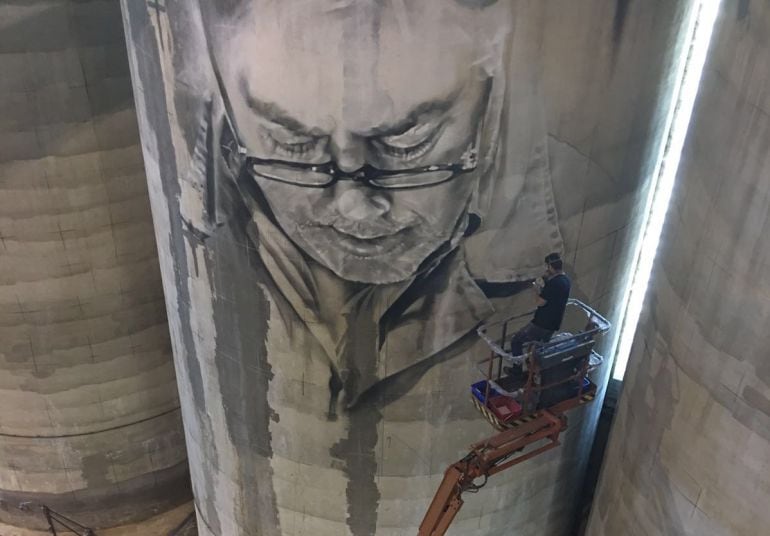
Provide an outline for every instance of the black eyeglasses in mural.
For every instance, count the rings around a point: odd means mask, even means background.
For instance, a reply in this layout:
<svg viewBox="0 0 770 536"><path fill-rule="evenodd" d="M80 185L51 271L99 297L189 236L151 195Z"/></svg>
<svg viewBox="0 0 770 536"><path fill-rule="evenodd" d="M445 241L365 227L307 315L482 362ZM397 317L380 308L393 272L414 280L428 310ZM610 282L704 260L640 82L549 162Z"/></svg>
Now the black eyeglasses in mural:
<svg viewBox="0 0 770 536"><path fill-rule="evenodd" d="M407 189L434 186L451 180L459 175L474 171L478 164L478 146L481 130L480 125L476 137L457 162L449 164L436 164L410 168L394 169L381 169L368 164L352 171L343 171L335 160L324 163L308 163L287 161L279 159L263 158L249 155L248 150L233 140L238 154L237 160L241 163L241 169L254 176L302 187L319 188L329 187L340 181L350 181L362 183L370 187L385 189Z"/></svg>
<svg viewBox="0 0 770 536"><path fill-rule="evenodd" d="M433 125L430 132L426 134L419 132L423 125L418 121L419 113L413 113L402 121L400 126L393 127L370 138L359 138L371 160L367 159L356 169L348 169L336 158L318 162L329 155L329 135L314 135L294 118L270 105L259 101L243 90L249 108L281 127L275 135L268 129L260 129L260 137L265 143L264 151L287 156L286 159L263 155L258 156L244 145L233 117L228 97L220 82L226 110L225 119L231 136L222 148L231 167L255 179L264 179L306 188L328 188L341 181L356 182L375 189L402 190L436 186L477 169L483 124L491 88L491 79L486 79L478 106L473 138L456 161L435 163L419 166L403 166L405 162L426 157L439 142L445 129L440 125ZM417 107L422 114L429 108L439 111L448 107L451 102L439 100ZM418 135L403 135L402 131L418 131Z"/></svg>
<svg viewBox="0 0 770 536"><path fill-rule="evenodd" d="M339 181L350 181L359 182L375 188L392 189L403 189L433 186L446 182L461 174L475 170L478 162L478 155L476 144L472 143L456 164L440 164L411 168L391 170L379 169L367 164L351 172L344 171L333 161L321 164L311 164L253 157L248 155L243 148L239 148L245 158L244 162L245 168L249 173L268 179L303 187L322 188L329 187Z"/></svg>

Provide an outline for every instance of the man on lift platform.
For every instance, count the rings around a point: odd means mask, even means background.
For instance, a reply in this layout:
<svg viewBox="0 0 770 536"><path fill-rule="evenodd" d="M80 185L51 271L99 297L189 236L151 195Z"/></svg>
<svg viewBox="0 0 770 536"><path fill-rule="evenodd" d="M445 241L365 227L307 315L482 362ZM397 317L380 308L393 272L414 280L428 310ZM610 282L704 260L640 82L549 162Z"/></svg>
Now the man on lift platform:
<svg viewBox="0 0 770 536"><path fill-rule="evenodd" d="M484 380L472 385L473 403L499 432L472 445L468 454L448 467L419 528L418 536L444 536L463 503L462 493L477 491L486 484L488 478L559 446L559 436L568 426L566 413L592 401L598 387L586 376L602 364L602 357L593 350L596 337L608 332L611 326L607 320L589 306L577 300L568 300L569 280L563 273L560 258L553 254L545 257L549 268L548 279L538 295L542 301L532 322L514 337L514 344L534 341L523 334L532 333L532 326L546 331L548 338L560 327L567 304L582 309L588 320L587 324L573 336L567 333L559 340L536 347L520 360L528 365L528 373L512 373L510 368L503 377L494 364L517 357L499 347L503 342L490 334L490 328L500 329L504 333L509 322L518 320L516 316L481 326L477 332L489 344L492 354L490 359L480 362L487 370Z"/></svg>
<svg viewBox="0 0 770 536"><path fill-rule="evenodd" d="M548 342L556 331L560 329L570 292L571 284L570 280L563 270L563 261L558 253L551 253L544 258L546 270L542 283L539 279L534 284L537 290L537 302L538 306L532 321L521 329L512 337L510 354L515 356L523 353L525 344L531 342Z"/></svg>

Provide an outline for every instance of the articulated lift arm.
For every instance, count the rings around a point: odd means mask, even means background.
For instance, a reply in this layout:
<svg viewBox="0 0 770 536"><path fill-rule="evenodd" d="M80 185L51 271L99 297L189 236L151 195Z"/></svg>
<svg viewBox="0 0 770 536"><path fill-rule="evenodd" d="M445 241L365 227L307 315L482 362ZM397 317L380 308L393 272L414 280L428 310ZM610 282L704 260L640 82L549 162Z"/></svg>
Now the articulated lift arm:
<svg viewBox="0 0 770 536"><path fill-rule="evenodd" d="M469 454L459 461L449 466L429 508L420 526L418 536L443 536L463 504L462 493L478 491L486 482L487 478L538 455L559 445L558 436L566 427L566 418L561 414L555 414L545 410L537 413L532 420L472 445ZM526 447L546 441L529 452L522 452ZM474 482L480 478L484 479L479 485Z"/></svg>

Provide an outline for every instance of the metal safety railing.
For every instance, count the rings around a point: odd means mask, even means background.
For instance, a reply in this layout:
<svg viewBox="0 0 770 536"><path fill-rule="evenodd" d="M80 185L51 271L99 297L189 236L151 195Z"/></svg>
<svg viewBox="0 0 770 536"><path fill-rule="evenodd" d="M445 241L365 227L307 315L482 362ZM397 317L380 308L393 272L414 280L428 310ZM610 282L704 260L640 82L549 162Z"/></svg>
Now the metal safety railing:
<svg viewBox="0 0 770 536"><path fill-rule="evenodd" d="M97 536L94 530L79 523L53 510L47 506L42 505L41 508L49 528L50 533L54 536L71 533L80 536Z"/></svg>
<svg viewBox="0 0 770 536"><path fill-rule="evenodd" d="M530 317L535 311L533 310L497 321L481 325L477 330L478 335L485 341L494 354L512 363L521 363L524 359L525 355L513 355L505 349L506 338L513 333L512 324L526 317ZM611 327L610 322L588 305L576 299L568 299L567 307L577 309L583 312L589 320L589 326L576 335L571 335L566 338L557 338L548 343L537 343L538 348L541 353L549 353L568 340L582 343L593 339L596 335L606 333ZM499 338L491 334L491 329L501 327L501 334Z"/></svg>
<svg viewBox="0 0 770 536"><path fill-rule="evenodd" d="M42 514L47 525L48 531L51 535L56 536L74 535L79 536L98 536L95 530L80 523L54 510L46 505L31 503L33 502L24 502L18 505L20 510L25 512L32 513L37 507ZM197 534L195 512L193 511L168 533L168 536L188 536L193 534Z"/></svg>
<svg viewBox="0 0 770 536"><path fill-rule="evenodd" d="M568 299L566 308L581 311L588 321L576 335L568 332L558 334L548 343L535 342L526 349L524 354L515 355L506 349L507 337L513 333L513 326L524 318L530 316L534 311L519 314L479 326L477 332L481 339L485 341L491 351L491 356L476 362L476 367L485 379L485 400L487 400L491 389L517 400L521 397L525 390L534 391L543 391L572 380L575 378L566 378L559 382L541 386L521 386L513 392L503 387L496 379L503 377L504 361L510 365L523 365L528 358L553 358L582 351L587 352L588 360L582 373L583 376L599 367L603 362L603 357L593 350L596 336L606 333L611 327L610 322L590 306L576 299ZM492 328L499 331L499 336L491 333Z"/></svg>

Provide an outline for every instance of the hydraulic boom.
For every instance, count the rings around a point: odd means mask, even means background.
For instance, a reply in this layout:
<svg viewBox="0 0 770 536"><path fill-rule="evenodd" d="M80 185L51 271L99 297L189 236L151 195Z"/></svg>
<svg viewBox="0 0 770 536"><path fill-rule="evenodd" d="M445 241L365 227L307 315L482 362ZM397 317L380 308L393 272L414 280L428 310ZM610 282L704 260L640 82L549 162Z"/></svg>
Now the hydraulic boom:
<svg viewBox="0 0 770 536"><path fill-rule="evenodd" d="M513 355L506 347L509 322L520 319L520 315L478 327L478 335L490 346L491 358L477 362L484 379L471 384L471 401L491 425L502 432L473 445L467 455L447 468L442 481L419 528L418 536L444 536L463 504L462 493L479 491L490 477L560 445L559 436L567 427L566 412L594 401L598 387L587 375L602 364L603 358L594 351L595 338L609 331L611 324L592 308L577 300L572 299L566 304L584 312L589 321L577 334L561 333L548 342L531 344L523 355ZM492 328L500 332L493 337Z"/></svg>
<svg viewBox="0 0 770 536"><path fill-rule="evenodd" d="M558 436L567 426L566 416L552 410L542 410L531 416L531 420L472 445L469 454L459 461L449 466L429 508L420 526L418 536L443 536L463 504L462 494L467 491L474 492L484 486L489 477L551 449L559 446ZM526 447L537 443L541 443L538 447L527 452L523 452ZM480 478L484 480L480 483L475 482Z"/></svg>

